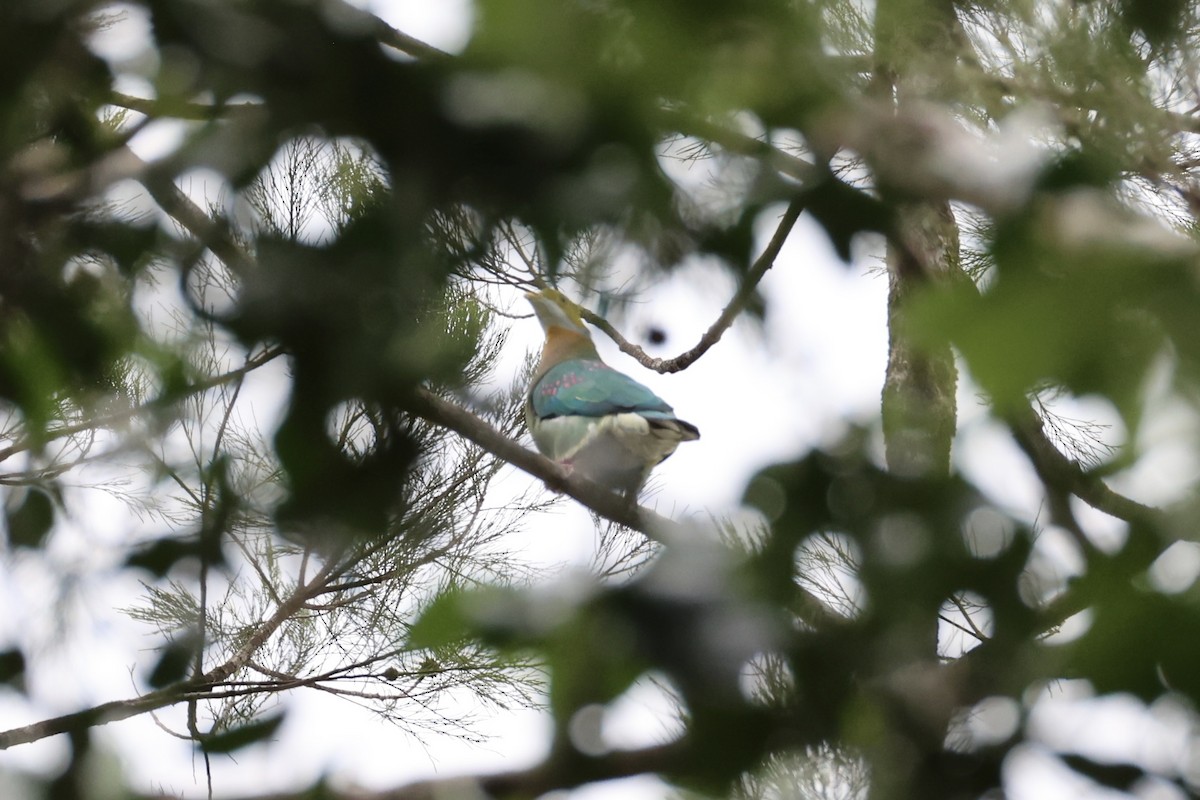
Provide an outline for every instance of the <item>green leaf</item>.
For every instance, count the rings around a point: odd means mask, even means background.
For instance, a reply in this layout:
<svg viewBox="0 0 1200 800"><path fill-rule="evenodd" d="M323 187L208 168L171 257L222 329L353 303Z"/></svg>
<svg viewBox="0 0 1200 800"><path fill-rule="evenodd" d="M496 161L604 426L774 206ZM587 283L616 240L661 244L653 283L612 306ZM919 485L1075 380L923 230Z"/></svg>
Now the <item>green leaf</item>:
<svg viewBox="0 0 1200 800"><path fill-rule="evenodd" d="M19 650L14 648L0 652L0 682L19 687L25 673L26 663L23 653Z"/></svg>
<svg viewBox="0 0 1200 800"><path fill-rule="evenodd" d="M53 525L54 519L54 502L48 492L35 487L30 487L20 505L14 509L6 509L6 516L9 544L13 546L33 549L40 547Z"/></svg>
<svg viewBox="0 0 1200 800"><path fill-rule="evenodd" d="M1067 766L1102 785L1122 791L1132 792L1134 784L1146 777L1146 772L1141 768L1133 765L1120 763L1102 763L1083 756L1071 754L1065 754L1061 757Z"/></svg>
<svg viewBox="0 0 1200 800"><path fill-rule="evenodd" d="M272 716L263 718L238 727L231 728L203 738L200 743L201 749L207 753L228 753L268 739L274 736L284 720L284 713L279 713Z"/></svg>
<svg viewBox="0 0 1200 800"><path fill-rule="evenodd" d="M198 636L192 635L185 635L167 643L147 680L152 688L158 689L184 679L193 663L202 644Z"/></svg>
<svg viewBox="0 0 1200 800"><path fill-rule="evenodd" d="M304 406L311 398L297 391L293 398L293 407L276 433L275 447L287 475L288 496L275 510L283 529L294 529L293 523L317 522L321 537L332 537L333 542L313 541L316 545L340 543L335 540L353 536L371 537L385 534L389 520L403 501L402 486L416 456L415 446L407 432L397 431L395 437L361 458L352 458L329 441L320 408Z"/></svg>
<svg viewBox="0 0 1200 800"><path fill-rule="evenodd" d="M1099 693L1129 692L1148 702L1169 691L1179 692L1195 703L1200 701L1200 673L1195 669L1200 660L1200 640L1192 634L1200 628L1200 599L1190 592L1180 596L1168 596L1135 587L1127 580L1114 576L1103 585L1096 585L1099 600L1093 608L1093 622L1087 633L1067 649L1070 676L1088 679Z"/></svg>
<svg viewBox="0 0 1200 800"><path fill-rule="evenodd" d="M1095 393L1112 401L1130 432L1138 429L1145 378L1155 356L1170 339L1179 353L1192 358L1197 353L1194 309L1200 300L1187 258L1162 251L1109 241L1076 242L1057 230L1077 214L1099 232L1106 225L1120 233L1123 225L1133 231L1136 223L1098 204L1077 198L1052 204L998 231L993 247L999 268L983 291L969 284L931 288L913 297L909 317L915 337L931 346L950 340L961 353L973 375L1002 412L1028 406L1028 394L1049 384L1066 387L1079 397Z"/></svg>
<svg viewBox="0 0 1200 800"><path fill-rule="evenodd" d="M803 192L807 209L824 227L838 255L847 263L851 260L851 243L856 233L887 230L891 211L886 206L862 190L851 187L831 174L826 174L825 178Z"/></svg>
<svg viewBox="0 0 1200 800"><path fill-rule="evenodd" d="M609 703L625 691L637 678L651 666L641 651L638 629L634 621L612 612L612 608L592 605L581 610L569 624L560 626L551 636L546 649L547 667L551 675L549 698L552 712L559 720L567 720L584 705Z"/></svg>
<svg viewBox="0 0 1200 800"><path fill-rule="evenodd" d="M464 612L463 603L464 592L458 589L453 589L439 595L424 611L409 629L407 645L413 648L434 650L452 645L462 641L470 636L472 625Z"/></svg>
<svg viewBox="0 0 1200 800"><path fill-rule="evenodd" d="M214 550L208 540L202 541L200 537L192 536L184 539L160 539L130 555L126 560L126 566L145 569L158 577L164 577L177 562L188 559L204 559L210 565L220 564L223 560L219 548Z"/></svg>
<svg viewBox="0 0 1200 800"><path fill-rule="evenodd" d="M1121 7L1123 17L1130 26L1142 32L1152 44L1160 46L1178 38L1183 30L1183 25L1188 17L1186 13L1189 4L1184 0L1122 0Z"/></svg>
<svg viewBox="0 0 1200 800"><path fill-rule="evenodd" d="M496 647L540 646L565 619L570 610L559 597L547 596L533 590L486 586L468 591L455 587L444 592L435 599L410 629L408 642L412 647L434 649L455 645L469 638L476 638Z"/></svg>

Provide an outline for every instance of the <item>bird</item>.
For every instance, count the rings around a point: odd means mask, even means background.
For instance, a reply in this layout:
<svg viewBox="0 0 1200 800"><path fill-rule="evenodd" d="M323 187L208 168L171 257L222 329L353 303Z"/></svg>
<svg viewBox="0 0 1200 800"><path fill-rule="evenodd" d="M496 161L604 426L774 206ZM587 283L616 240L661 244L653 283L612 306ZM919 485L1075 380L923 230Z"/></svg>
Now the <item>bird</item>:
<svg viewBox="0 0 1200 800"><path fill-rule="evenodd" d="M545 343L532 379L524 408L527 427L539 451L571 472L582 475L607 488L632 497L641 489L651 470L674 452L680 443L700 439L698 427L675 416L673 408L643 384L603 363L577 305L558 290L547 289L526 295L545 333Z"/></svg>

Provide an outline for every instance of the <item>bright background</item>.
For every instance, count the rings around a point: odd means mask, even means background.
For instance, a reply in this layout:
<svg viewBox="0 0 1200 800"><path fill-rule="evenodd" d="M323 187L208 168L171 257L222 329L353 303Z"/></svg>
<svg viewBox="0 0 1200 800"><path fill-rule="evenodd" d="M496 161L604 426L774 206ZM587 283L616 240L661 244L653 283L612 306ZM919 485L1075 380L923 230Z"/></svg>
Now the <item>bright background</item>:
<svg viewBox="0 0 1200 800"><path fill-rule="evenodd" d="M803 216L761 287L767 310L761 323L741 319L708 354L682 373L665 376L646 371L600 335L598 345L607 361L652 387L703 432L700 442L686 444L656 471L646 503L669 517L738 514L742 487L758 469L834 441L851 424L876 426L887 352L886 291L879 241L859 240L853 264L839 262L818 225ZM288 715L276 741L213 759L213 782L217 796L302 788L323 775L340 784L382 788L421 778L514 769L534 764L547 752L549 721L537 711L516 711L489 717L479 727L489 742L477 746L452 738L413 739L356 705L315 691L288 696ZM103 543L119 541L136 521L106 495L83 488L89 508L55 536L49 558L80 585L70 627L48 633L30 685L31 704L0 693L0 720L9 728L135 693L132 674L154 663L156 636L117 610L141 598L141 587L96 555ZM1061 682L1042 688L1029 721L1033 744L1016 751L1005 767L1011 800L1123 796L1085 785L1047 756L1048 748L1082 752L1099 759L1135 753L1148 764L1189 762L1190 719L1184 710L1162 701L1149 708L1131 697L1094 698L1085 682ZM724 306L735 287L728 275L695 264L662 279L618 320L624 334L656 356L671 356L691 347ZM157 723L182 729L182 709L168 709L99 728L95 736L137 788L201 797L207 790L204 768L189 742L170 737ZM989 421L966 378L960 386L960 431L954 463L998 503L1033 523L1042 503L1039 483L1003 429ZM589 515L567 501L529 522L522 545L537 561L566 570L586 563L594 539ZM453 53L469 36L471 6L467 0L361 2L404 32ZM1145 435L1157 454L1118 488L1149 503L1168 499L1198 471L1184 447L1170 448L1179 420L1166 408ZM0 644L27 636L33 621L45 617L57 572L17 559L0 573ZM625 748L661 741L674 730L669 699L649 683L640 683L608 711L603 728L607 744ZM67 745L58 737L0 753L0 770L53 771L66 763ZM145 21L129 6L126 20L97 38L97 50L110 58L134 58L144 43ZM540 348L541 330L532 318L515 319L497 382L510 382L528 352ZM671 790L650 777L572 791L572 798L661 798ZM1166 586L1187 587L1200 571L1196 547L1184 544L1156 568ZM245 388L260 400L259 417L267 426L281 404L279 374L264 369ZM1076 554L1067 539L1048 529L1037 543L1047 568L1069 576ZM1013 707L981 707L971 724L978 735L1005 735L1017 722ZM1106 425L1110 444L1123 444L1123 435L1109 407L1078 402L1058 411ZM145 159L160 155L178 141L179 131L165 124L139 138L134 146ZM1084 518L1097 541L1120 542L1122 526L1095 513ZM498 481L498 490L520 494L536 481L515 469ZM1170 800L1180 795L1168 787L1146 782L1137 795L1148 800ZM704 163L671 167L683 182L708 178ZM186 190L201 198L218 189L199 176ZM666 332L666 343L651 347L645 334L653 328ZM772 233L775 220L763 215L760 242ZM508 301L514 314L528 315L516 292ZM0 784L0 797L19 797L18 787Z"/></svg>

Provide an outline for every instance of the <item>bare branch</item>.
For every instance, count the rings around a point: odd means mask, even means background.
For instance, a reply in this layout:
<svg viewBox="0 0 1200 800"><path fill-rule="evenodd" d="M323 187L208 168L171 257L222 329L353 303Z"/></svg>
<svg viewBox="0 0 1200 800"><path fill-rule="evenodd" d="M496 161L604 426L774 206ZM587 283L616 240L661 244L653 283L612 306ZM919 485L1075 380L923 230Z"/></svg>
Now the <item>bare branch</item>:
<svg viewBox="0 0 1200 800"><path fill-rule="evenodd" d="M237 242L225 223L212 217L196 204L169 178L159 176L144 162L129 150L129 156L142 164L142 170L138 179L164 211L177 221L211 251L237 275L244 275L251 269L252 261Z"/></svg>
<svg viewBox="0 0 1200 800"><path fill-rule="evenodd" d="M427 389L419 388L409 400L409 409L418 416L453 431L507 462L543 481L551 490L569 495L602 517L636 530L656 539L681 533L679 524L641 507L580 476L571 474L551 460L529 450L502 434L486 422L465 409L443 399Z"/></svg>
<svg viewBox="0 0 1200 800"><path fill-rule="evenodd" d="M453 58L450 54L393 27L377 16L368 12L361 12L371 19L376 37L384 44L390 46L415 58L430 61L438 61Z"/></svg>
<svg viewBox="0 0 1200 800"><path fill-rule="evenodd" d="M262 108L260 103L252 101L224 104L211 104L198 102L178 101L165 102L160 100L139 97L119 92L112 92L108 99L114 105L144 114L150 118L167 118L198 121L208 121L219 115L236 114Z"/></svg>
<svg viewBox="0 0 1200 800"><path fill-rule="evenodd" d="M951 596L950 600L960 613L965 621L966 627L956 624L948 619L943 615L939 614L939 618L944 620L974 637L981 642L991 638L977 625L972 615L972 609L968 605L964 598L961 594L956 594Z"/></svg>
<svg viewBox="0 0 1200 800"><path fill-rule="evenodd" d="M652 358L639 346L630 342L604 318L586 309L582 309L584 318L601 330L613 340L623 352L633 357L644 366L661 373L669 373L681 371L696 361L718 342L745 308L765 274L773 265L782 247L804 208L804 202L796 198L786 209L774 234L764 250L747 271L737 291L716 319L693 348L669 359Z"/></svg>

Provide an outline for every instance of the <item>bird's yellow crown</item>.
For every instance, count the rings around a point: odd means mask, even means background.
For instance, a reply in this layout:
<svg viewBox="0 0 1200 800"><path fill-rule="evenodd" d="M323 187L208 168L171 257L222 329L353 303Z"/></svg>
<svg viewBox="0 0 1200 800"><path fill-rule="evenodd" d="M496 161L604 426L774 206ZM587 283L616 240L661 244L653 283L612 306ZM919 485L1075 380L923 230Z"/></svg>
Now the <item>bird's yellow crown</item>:
<svg viewBox="0 0 1200 800"><path fill-rule="evenodd" d="M580 307L556 289L545 289L536 293L529 293L525 295L533 307L539 321L547 332L553 327L559 327L575 333L590 336L583 320Z"/></svg>

